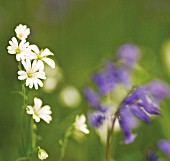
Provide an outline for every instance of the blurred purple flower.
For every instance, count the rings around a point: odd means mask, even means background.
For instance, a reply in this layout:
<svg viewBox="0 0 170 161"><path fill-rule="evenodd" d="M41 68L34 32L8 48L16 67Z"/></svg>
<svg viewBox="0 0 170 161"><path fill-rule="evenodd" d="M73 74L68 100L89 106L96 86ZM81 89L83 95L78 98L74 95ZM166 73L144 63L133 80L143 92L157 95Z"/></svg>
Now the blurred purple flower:
<svg viewBox="0 0 170 161"><path fill-rule="evenodd" d="M152 151L148 151L147 153L147 157L148 161L163 161L159 159L156 154Z"/></svg>
<svg viewBox="0 0 170 161"><path fill-rule="evenodd" d="M160 111L158 105L157 107L156 102L152 101L149 97L150 96L149 93L148 89L144 86L140 86L138 87L125 99L125 103L129 105L129 106L134 105L138 106L139 108L139 109L143 110L148 113L152 115L160 115ZM147 124L147 121L146 122Z"/></svg>
<svg viewBox="0 0 170 161"><path fill-rule="evenodd" d="M119 68L115 66L111 62L107 62L105 71L99 72L93 75L92 79L96 84L101 94L106 94L108 93L115 88L118 84L122 84L128 87L131 85L131 80L129 70L125 69L127 68L119 67Z"/></svg>
<svg viewBox="0 0 170 161"><path fill-rule="evenodd" d="M147 90L151 93L155 101L157 101L158 104L162 99L168 98L166 97L170 97L170 90L169 86L161 81L157 80L155 80L153 81L146 86Z"/></svg>
<svg viewBox="0 0 170 161"><path fill-rule="evenodd" d="M161 140L158 142L158 146L160 150L162 150L170 159L170 140Z"/></svg>
<svg viewBox="0 0 170 161"><path fill-rule="evenodd" d="M137 127L138 123L137 119L136 119L131 111L127 108L123 106L122 107L119 112L120 117L119 120L120 125L124 133L125 137L125 144L129 144L133 142L137 135L132 133L132 129L136 127Z"/></svg>
<svg viewBox="0 0 170 161"><path fill-rule="evenodd" d="M101 126L103 122L106 118L104 114L100 112L96 112L92 114L89 116L89 121L91 126L97 128Z"/></svg>
<svg viewBox="0 0 170 161"><path fill-rule="evenodd" d="M133 68L136 62L139 58L140 54L140 50L139 49L136 45L132 44L125 44L121 46L118 50L118 58L122 61L124 65L130 68Z"/></svg>
<svg viewBox="0 0 170 161"><path fill-rule="evenodd" d="M118 112L119 112L119 122L121 126L125 136L125 143L128 144L133 142L136 137L136 135L135 135L131 132L134 127L136 127L133 125L137 125L137 122L135 118L137 118L143 121L148 124L150 123L150 120L149 115L160 115L160 111L158 105L156 105L156 102L149 98L151 93L153 93L153 92L148 90L151 88L147 88L146 89L147 85L145 86L141 86L137 87L126 97L122 103ZM158 95L159 91L157 94Z"/></svg>
<svg viewBox="0 0 170 161"><path fill-rule="evenodd" d="M93 80L96 84L101 94L105 94L111 91L113 86L113 84L114 82L110 80L110 79L107 74L102 72L97 72L99 73L94 74L92 78Z"/></svg>
<svg viewBox="0 0 170 161"><path fill-rule="evenodd" d="M100 104L100 99L98 95L91 89L89 88L85 88L84 90L84 94L86 97L88 101L91 106L98 107Z"/></svg>

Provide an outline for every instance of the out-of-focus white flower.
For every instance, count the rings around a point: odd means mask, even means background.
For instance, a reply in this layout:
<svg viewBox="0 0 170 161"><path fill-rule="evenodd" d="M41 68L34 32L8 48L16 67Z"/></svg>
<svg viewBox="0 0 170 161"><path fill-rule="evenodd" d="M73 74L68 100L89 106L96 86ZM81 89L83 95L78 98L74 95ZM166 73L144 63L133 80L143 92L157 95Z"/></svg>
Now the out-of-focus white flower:
<svg viewBox="0 0 170 161"><path fill-rule="evenodd" d="M34 106L32 106L28 105L27 108L27 113L33 115L33 119L37 122L40 122L40 119L44 120L45 122L50 123L50 122L52 119L51 115L49 114L53 114L52 113L51 109L49 105L46 105L42 107L42 100L38 98L34 98Z"/></svg>
<svg viewBox="0 0 170 161"><path fill-rule="evenodd" d="M39 147L38 154L38 158L41 160L45 160L48 156L47 152L44 150L40 148Z"/></svg>
<svg viewBox="0 0 170 161"><path fill-rule="evenodd" d="M79 91L74 87L72 86L68 86L66 87L61 91L60 96L62 103L68 107L72 107L72 108L76 107L80 104L81 98Z"/></svg>
<svg viewBox="0 0 170 161"><path fill-rule="evenodd" d="M26 27L28 26L24 25L21 24L17 26L15 30L17 37L18 38L21 40L26 39L30 33L30 29Z"/></svg>
<svg viewBox="0 0 170 161"><path fill-rule="evenodd" d="M44 81L44 85L43 87L44 91L49 92L51 92L55 90L58 84L62 79L63 78L61 69L60 68L57 64L55 68L48 67L50 66L45 66L44 71L45 69L46 76L48 78Z"/></svg>
<svg viewBox="0 0 170 161"><path fill-rule="evenodd" d="M18 71L18 76L19 74L18 79L21 80L25 80L26 78L26 86L29 86L29 88L33 88L34 85L35 89L38 89L38 86L42 87L43 86L43 82L39 79L46 79L45 74L45 72L43 70L44 68L41 63L37 62L37 60L34 60L31 65L31 61L29 60L25 60L27 61L22 61L22 63L25 69L25 71L23 70Z"/></svg>
<svg viewBox="0 0 170 161"><path fill-rule="evenodd" d="M19 44L16 38L14 36L11 41L9 41L10 46L7 47L9 55L10 54L16 54L16 60L19 61L26 59L26 57L29 57L30 53L32 56L31 51L28 47L29 47L29 42L26 42L26 40L22 40Z"/></svg>
<svg viewBox="0 0 170 161"><path fill-rule="evenodd" d="M89 129L88 131L87 126L85 122L86 122L86 118L85 115L81 114L83 115L78 116L77 114L75 121L75 129L82 132L86 134L89 134Z"/></svg>
<svg viewBox="0 0 170 161"><path fill-rule="evenodd" d="M53 56L54 54L48 49L47 48L43 50L39 50L39 48L35 45L30 45L29 47L35 54L35 58L33 59L36 59L42 63L42 65L44 61L47 65L48 65L53 68L55 68L55 62L50 58L46 58L49 56Z"/></svg>

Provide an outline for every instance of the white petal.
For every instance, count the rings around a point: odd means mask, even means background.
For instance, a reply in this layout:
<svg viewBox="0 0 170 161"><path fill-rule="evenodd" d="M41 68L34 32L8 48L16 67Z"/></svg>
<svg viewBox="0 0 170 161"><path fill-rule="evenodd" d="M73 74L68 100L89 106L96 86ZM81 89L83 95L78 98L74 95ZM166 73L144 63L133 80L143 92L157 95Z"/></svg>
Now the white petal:
<svg viewBox="0 0 170 161"><path fill-rule="evenodd" d="M40 122L40 117L36 116L38 115L33 115L33 120L34 118L36 122Z"/></svg>
<svg viewBox="0 0 170 161"><path fill-rule="evenodd" d="M34 114L34 112L33 107L28 105L27 108L27 114Z"/></svg>
<svg viewBox="0 0 170 161"><path fill-rule="evenodd" d="M38 47L39 46L34 45L30 45L29 48L33 51L38 54L40 53L40 51Z"/></svg>
<svg viewBox="0 0 170 161"><path fill-rule="evenodd" d="M27 76L25 75L21 75L23 76L18 76L19 81L20 80L24 80L27 79Z"/></svg>
<svg viewBox="0 0 170 161"><path fill-rule="evenodd" d="M13 45L14 45L18 47L18 42L16 38L14 36L12 39Z"/></svg>
<svg viewBox="0 0 170 161"><path fill-rule="evenodd" d="M35 97L34 100L34 105L36 108L36 110L41 108L42 104L42 100L38 98Z"/></svg>
<svg viewBox="0 0 170 161"><path fill-rule="evenodd" d="M34 81L33 83L36 90L38 90L38 86L37 82Z"/></svg>
<svg viewBox="0 0 170 161"><path fill-rule="evenodd" d="M46 50L45 48L41 54L42 57L45 57L50 55L54 55L50 50L46 48Z"/></svg>
<svg viewBox="0 0 170 161"><path fill-rule="evenodd" d="M55 68L55 63L52 59L48 58L43 58L42 60L48 64L51 68Z"/></svg>
<svg viewBox="0 0 170 161"><path fill-rule="evenodd" d="M40 118L44 120L45 122L50 123L50 122L52 119L53 118L49 115L40 115Z"/></svg>

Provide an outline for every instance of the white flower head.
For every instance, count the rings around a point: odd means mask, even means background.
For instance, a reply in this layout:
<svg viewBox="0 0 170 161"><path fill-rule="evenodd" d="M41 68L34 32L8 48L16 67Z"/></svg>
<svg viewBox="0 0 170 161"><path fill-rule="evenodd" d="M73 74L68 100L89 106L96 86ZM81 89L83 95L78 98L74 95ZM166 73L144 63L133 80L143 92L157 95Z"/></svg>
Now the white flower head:
<svg viewBox="0 0 170 161"><path fill-rule="evenodd" d="M32 51L28 48L29 46L29 42L26 42L26 40L22 40L19 44L16 38L14 36L11 41L9 41L10 46L7 47L9 55L10 54L16 54L16 60L19 61L24 60L31 52Z"/></svg>
<svg viewBox="0 0 170 161"><path fill-rule="evenodd" d="M34 98L34 106L32 106L28 105L27 108L27 113L33 116L33 118L36 122L40 122L40 119L44 120L46 123L50 123L50 122L52 119L51 115L52 113L51 109L49 105L46 105L42 107L42 100L38 98Z"/></svg>
<svg viewBox="0 0 170 161"><path fill-rule="evenodd" d="M86 134L89 134L89 129L88 131L87 126L85 122L86 122L86 118L85 115L81 114L83 115L77 116L76 115L75 124L75 129L82 132Z"/></svg>
<svg viewBox="0 0 170 161"><path fill-rule="evenodd" d="M41 160L43 160L47 158L48 156L48 155L46 151L40 148L39 147L38 154L38 158Z"/></svg>
<svg viewBox="0 0 170 161"><path fill-rule="evenodd" d="M18 79L21 80L25 80L26 78L26 86L29 86L29 88L33 88L34 85L35 89L38 89L38 86L42 87L43 85L43 81L42 83L41 79L46 79L45 75L44 68L41 63L40 63L36 60L34 60L31 64L31 61L29 60L25 60L27 61L22 61L22 63L25 69L25 71L23 70L18 71L18 76L19 74Z"/></svg>
<svg viewBox="0 0 170 161"><path fill-rule="evenodd" d="M81 101L81 97L79 92L75 87L71 86L68 86L66 87L61 91L60 96L61 99L65 106L66 105L68 107L73 108L77 107L80 103Z"/></svg>
<svg viewBox="0 0 170 161"><path fill-rule="evenodd" d="M15 30L17 38L20 38L18 39L23 40L27 38L30 33L30 29L26 27L28 26L24 25L21 24L17 26Z"/></svg>
<svg viewBox="0 0 170 161"><path fill-rule="evenodd" d="M44 62L52 68L55 68L55 62L50 58L47 57L49 56L53 56L54 54L47 48L43 50L39 50L39 48L35 45L30 45L29 48L36 54L35 57L36 55L35 59L39 60L38 61L42 62L43 65L43 61Z"/></svg>

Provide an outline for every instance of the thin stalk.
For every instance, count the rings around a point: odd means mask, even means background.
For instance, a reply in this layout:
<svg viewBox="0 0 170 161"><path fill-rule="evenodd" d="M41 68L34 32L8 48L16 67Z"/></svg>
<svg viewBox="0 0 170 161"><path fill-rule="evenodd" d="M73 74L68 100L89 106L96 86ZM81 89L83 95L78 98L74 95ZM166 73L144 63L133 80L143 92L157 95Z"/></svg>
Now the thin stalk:
<svg viewBox="0 0 170 161"><path fill-rule="evenodd" d="M27 156L27 154L28 146L27 148L28 142L27 144L26 129L24 129L28 126L26 126L26 122L27 120L25 118L25 113L27 105L27 96L26 92L25 83L26 82L22 81L21 86L21 93L23 94L21 94L23 98L23 102L22 107L21 117L22 127L21 126L22 130L21 133L22 143L22 147L24 154L24 156ZM21 62L19 62L18 69L21 70L22 70ZM26 158L27 158L28 161L28 158L26 157L24 158L25 157L21 158L26 160Z"/></svg>
<svg viewBox="0 0 170 161"><path fill-rule="evenodd" d="M106 161L110 161L111 157L111 146L112 136L111 138L113 131L116 119L118 116L116 113L113 118L113 119L112 123L111 128L108 129L108 133L106 146L106 150L105 159Z"/></svg>
<svg viewBox="0 0 170 161"><path fill-rule="evenodd" d="M120 113L119 115L120 112L120 109L123 103L129 94L133 92L135 88L134 86L131 91L130 89L130 92L128 92L127 96L122 100L117 109L115 113L114 114L113 120L112 121L111 128L108 128L107 141L106 146L105 161L110 161L111 159L111 147L112 135L114 128L115 122L117 118L119 119L120 115L119 117Z"/></svg>
<svg viewBox="0 0 170 161"><path fill-rule="evenodd" d="M36 145L36 135L35 131L36 129L36 125L34 124L34 120L31 118L30 128L31 136L32 148L31 146L32 150L35 149Z"/></svg>
<svg viewBox="0 0 170 161"><path fill-rule="evenodd" d="M68 127L65 133L63 140L60 140L61 150L60 156L58 160L58 161L62 161L65 155L65 152L69 137L71 136L74 126L74 124L72 124L72 125Z"/></svg>

